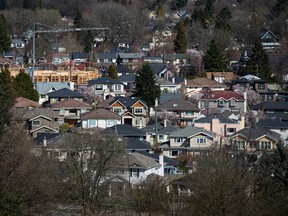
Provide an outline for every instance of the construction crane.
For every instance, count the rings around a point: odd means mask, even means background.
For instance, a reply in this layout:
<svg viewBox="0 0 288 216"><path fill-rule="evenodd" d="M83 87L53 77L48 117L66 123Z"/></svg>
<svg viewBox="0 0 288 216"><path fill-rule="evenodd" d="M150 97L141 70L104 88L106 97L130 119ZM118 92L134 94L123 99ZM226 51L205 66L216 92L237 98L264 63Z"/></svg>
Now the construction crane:
<svg viewBox="0 0 288 216"><path fill-rule="evenodd" d="M35 61L35 37L36 33L59 33L72 32L91 31L96 31L94 30L101 31L99 30L104 31L109 29L105 27L101 28L97 27L85 28L72 28L62 29L54 27L49 26L35 22L33 23L32 36L32 41L33 39L32 46L32 65L30 73L31 73L32 78L32 82L34 83L34 79ZM36 30L36 25L42 27Z"/></svg>

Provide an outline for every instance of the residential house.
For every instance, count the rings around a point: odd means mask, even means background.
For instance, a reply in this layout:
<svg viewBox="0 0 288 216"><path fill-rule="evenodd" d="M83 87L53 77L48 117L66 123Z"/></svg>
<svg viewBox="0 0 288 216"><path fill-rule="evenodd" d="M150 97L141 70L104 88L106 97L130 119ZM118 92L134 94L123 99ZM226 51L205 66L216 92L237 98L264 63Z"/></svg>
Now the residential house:
<svg viewBox="0 0 288 216"><path fill-rule="evenodd" d="M172 72L170 71L169 70L166 64L162 63L163 64L157 63L153 63L149 64L152 69L152 70L154 73L156 75L165 79L166 79L173 76Z"/></svg>
<svg viewBox="0 0 288 216"><path fill-rule="evenodd" d="M146 141L148 141L152 146L155 142L155 141L160 143L165 142L169 140L169 134L174 131L179 129L180 128L176 125L173 125L169 122L166 120L162 121L164 122L159 122L152 124L145 126L147 127L142 128L142 130L146 132Z"/></svg>
<svg viewBox="0 0 288 216"><path fill-rule="evenodd" d="M145 140L141 140L135 137L125 137L121 139L126 143L125 150L128 153L134 152L145 153L149 153L153 150L152 149L151 145L152 146L149 142Z"/></svg>
<svg viewBox="0 0 288 216"><path fill-rule="evenodd" d="M76 66L80 65L80 64L88 62L88 60L89 54L87 53L73 52L71 56L71 58Z"/></svg>
<svg viewBox="0 0 288 216"><path fill-rule="evenodd" d="M66 53L66 47L61 43L53 43L52 46L52 51L55 53Z"/></svg>
<svg viewBox="0 0 288 216"><path fill-rule="evenodd" d="M111 64L116 64L117 58L117 53L113 52L111 53L97 53L96 56L96 60L97 58L96 62L99 64L109 66Z"/></svg>
<svg viewBox="0 0 288 216"><path fill-rule="evenodd" d="M159 56L144 56L143 59L143 61L149 63L149 64L154 63L160 64L163 63L163 57Z"/></svg>
<svg viewBox="0 0 288 216"><path fill-rule="evenodd" d="M260 111L263 113L264 113L266 119L270 119L275 120L288 122L288 102L286 101L265 101L267 102L262 102L255 105L252 108L253 111Z"/></svg>
<svg viewBox="0 0 288 216"><path fill-rule="evenodd" d="M59 131L59 124L58 119L59 121L59 116L58 112L56 112L49 108L36 108L34 109L22 110L21 109L22 114L17 116L17 120L20 124L22 123L33 138L35 138L39 135L45 133L58 133Z"/></svg>
<svg viewBox="0 0 288 216"><path fill-rule="evenodd" d="M202 128L209 131L213 132L216 134L215 141L217 141L220 145L227 144L229 140L229 137L234 133L244 128L244 118L242 118L242 122L233 120L220 114L213 114L206 117L198 118L200 119L195 120L194 125L196 127Z"/></svg>
<svg viewBox="0 0 288 216"><path fill-rule="evenodd" d="M109 104L109 109L114 112L121 116L122 120L122 124L128 124L138 128L142 128L145 127L148 121L148 108L145 102L142 100L136 97L127 98L125 97L118 97L114 99L116 100L111 101L110 106Z"/></svg>
<svg viewBox="0 0 288 216"><path fill-rule="evenodd" d="M69 89L73 91L74 91L74 83L72 82L36 82L35 84L35 88L37 91L39 95L39 104L43 104L45 102L49 99L47 94L51 92L59 90L65 88Z"/></svg>
<svg viewBox="0 0 288 216"><path fill-rule="evenodd" d="M20 39L17 39L15 38L11 40L11 48L22 49L20 48L25 48L26 44L26 42Z"/></svg>
<svg viewBox="0 0 288 216"><path fill-rule="evenodd" d="M123 83L124 83L124 88L126 92L131 92L135 87L135 76L137 75L133 74L125 74L121 76L120 76L118 80Z"/></svg>
<svg viewBox="0 0 288 216"><path fill-rule="evenodd" d="M180 66L187 64L187 58L188 58L186 54L182 54L179 53L175 54L164 54L163 57L164 60L162 61L166 64L171 65L174 69L176 73L180 73Z"/></svg>
<svg viewBox="0 0 288 216"><path fill-rule="evenodd" d="M184 82L182 84L182 91L185 96L190 97L194 95L194 93L197 93L210 90L213 91L224 91L226 87L225 85L210 79L206 78L198 77L200 78L197 78L189 80L184 80Z"/></svg>
<svg viewBox="0 0 288 216"><path fill-rule="evenodd" d="M72 99L68 99L62 101L56 102L52 104L52 108L53 110L58 112L59 114L59 122L60 124L65 123L72 127L78 123L80 122L80 120L81 114L85 113L92 109L92 107L88 104L78 100Z"/></svg>
<svg viewBox="0 0 288 216"><path fill-rule="evenodd" d="M111 127L117 124L121 124L121 117L117 114L109 110L101 108L97 108L99 109L92 110L88 112L81 114L81 124L82 128L92 128L97 127L105 129L106 128Z"/></svg>
<svg viewBox="0 0 288 216"><path fill-rule="evenodd" d="M157 81L159 88L160 86L160 91L163 92L168 93L166 92L175 93L177 92L177 84L174 83L161 77L158 77L157 75L156 80Z"/></svg>
<svg viewBox="0 0 288 216"><path fill-rule="evenodd" d="M267 28L260 36L261 43L263 47L263 49L269 52L275 52L275 50L279 49L279 48L281 44L279 43L279 39L271 30L267 30Z"/></svg>
<svg viewBox="0 0 288 216"><path fill-rule="evenodd" d="M205 109L205 114L208 115L214 113L221 113L225 111L226 110L228 110L232 112L243 112L245 107L245 100L243 96L236 92L231 90L228 90L224 91L214 91L208 92L202 96L199 102L199 107L204 111Z"/></svg>
<svg viewBox="0 0 288 216"><path fill-rule="evenodd" d="M36 102L23 97L20 97L16 98L16 100L14 106L16 108L38 108L40 105Z"/></svg>
<svg viewBox="0 0 288 216"><path fill-rule="evenodd" d="M51 92L50 92L47 94L49 99L48 100L50 104L51 104L62 101L72 99L80 101L83 101L84 96L79 92L77 91L73 91L69 89L65 88L58 90Z"/></svg>
<svg viewBox="0 0 288 216"><path fill-rule="evenodd" d="M93 90L94 90L95 96L101 96L104 100L111 96L123 96L123 98L126 94L126 92L124 89L124 83L123 83L118 80L107 77L101 77L101 78L90 80L88 82L88 86L92 86Z"/></svg>
<svg viewBox="0 0 288 216"><path fill-rule="evenodd" d="M279 134L280 134L281 138L284 142L284 145L287 145L288 143L288 121L281 121L281 119L277 120L278 119L262 119L257 122L257 127L268 129Z"/></svg>
<svg viewBox="0 0 288 216"><path fill-rule="evenodd" d="M117 64L122 64L127 67L132 69L139 68L143 62L143 57L145 56L141 53L119 53L117 57Z"/></svg>
<svg viewBox="0 0 288 216"><path fill-rule="evenodd" d="M182 99L183 97L183 95L179 92L173 93L167 92L169 93L163 92L162 92L160 96L159 103L160 104L162 104L170 100L175 99ZM158 104L157 105L158 107Z"/></svg>
<svg viewBox="0 0 288 216"><path fill-rule="evenodd" d="M170 157L175 158L181 154L183 153L188 154L186 153L193 154L205 154L209 152L211 150L216 148L215 144L214 139L216 135L212 132L201 128L195 127L187 127L183 129L179 129L170 133L169 137L169 141L161 143L161 144L158 149L162 149L164 155Z"/></svg>
<svg viewBox="0 0 288 216"><path fill-rule="evenodd" d="M207 78L215 81L222 84L232 83L232 81L236 79L236 75L232 72L226 72L222 71L224 72L206 72L206 74Z"/></svg>
<svg viewBox="0 0 288 216"><path fill-rule="evenodd" d="M121 64L119 65L118 63L115 68L119 77L123 75L134 74L135 76L135 72L129 68Z"/></svg>
<svg viewBox="0 0 288 216"><path fill-rule="evenodd" d="M200 110L197 106L196 104L192 103L181 98L179 99L172 99L156 107L156 108L158 112L164 110L173 113L177 114L178 118L179 125L182 126L192 126L194 122L194 120L198 118L200 115Z"/></svg>
<svg viewBox="0 0 288 216"><path fill-rule="evenodd" d="M52 63L53 65L57 65L66 64L65 67L66 65L68 69L68 67L70 62L70 60L66 53L62 53L58 52L59 53L53 53L51 57L52 59Z"/></svg>
<svg viewBox="0 0 288 216"><path fill-rule="evenodd" d="M230 144L232 148L238 151L242 151L248 153L258 153L265 150L271 150L277 147L276 146L276 145L280 138L280 134L264 128L244 128L231 135L230 140Z"/></svg>
<svg viewBox="0 0 288 216"><path fill-rule="evenodd" d="M190 14L186 11L176 11L172 16L172 17L174 20L178 20L178 21L182 19L185 19L190 17Z"/></svg>

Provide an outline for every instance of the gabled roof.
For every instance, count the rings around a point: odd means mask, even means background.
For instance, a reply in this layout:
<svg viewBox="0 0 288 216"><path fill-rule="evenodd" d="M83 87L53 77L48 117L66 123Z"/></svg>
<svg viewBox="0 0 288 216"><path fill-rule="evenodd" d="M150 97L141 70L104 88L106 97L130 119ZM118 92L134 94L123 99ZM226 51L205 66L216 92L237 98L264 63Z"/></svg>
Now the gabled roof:
<svg viewBox="0 0 288 216"><path fill-rule="evenodd" d="M178 59L187 59L187 54L183 53L177 53L175 54L164 54L164 57L162 57L166 60L164 61L174 61Z"/></svg>
<svg viewBox="0 0 288 216"><path fill-rule="evenodd" d="M88 86L91 86L97 84L109 85L118 84L124 85L123 83L118 80L110 78L111 77L103 77L99 78L91 80L88 81Z"/></svg>
<svg viewBox="0 0 288 216"><path fill-rule="evenodd" d="M121 117L115 113L109 110L104 109L102 108L98 108L98 109L87 112L81 115L81 120L95 119L102 120L111 120L109 119L117 120L121 120Z"/></svg>
<svg viewBox="0 0 288 216"><path fill-rule="evenodd" d="M166 71L168 70L167 65L164 63L151 63L149 64L152 69L152 70L154 73L155 74L159 75L161 72Z"/></svg>
<svg viewBox="0 0 288 216"><path fill-rule="evenodd" d="M165 128L164 123L157 123L157 125L156 124L152 124L147 126L141 129L144 131L148 133L155 133L156 127L157 126L157 133L160 134L167 134L172 133L170 132L180 129L176 126L174 126L167 122L167 126Z"/></svg>
<svg viewBox="0 0 288 216"><path fill-rule="evenodd" d="M116 97L115 100L111 101L109 107L111 107L114 103L118 102L124 106L124 107L128 108L132 107L135 103L139 102L143 104L143 107L144 105L147 109L147 105L144 101L137 97L130 97L132 98L124 97Z"/></svg>
<svg viewBox="0 0 288 216"><path fill-rule="evenodd" d="M49 118L53 118L58 117L58 112L51 110L53 109L45 108L34 108L36 109L31 109L24 113L22 117L24 119L32 119L38 116L45 116Z"/></svg>
<svg viewBox="0 0 288 216"><path fill-rule="evenodd" d="M176 159L168 157L163 155L164 163L164 167L165 165L170 166L178 166L178 161ZM161 154L157 153L153 153L153 154L146 152L141 152L141 154L145 155L154 159L159 163L159 155Z"/></svg>
<svg viewBox="0 0 288 216"><path fill-rule="evenodd" d="M36 136L38 137L34 138L34 142L35 141L37 145L43 145L43 143L44 137L47 141L60 135L59 133L42 133L38 135Z"/></svg>
<svg viewBox="0 0 288 216"><path fill-rule="evenodd" d="M73 91L69 89L65 88L52 92L48 93L49 98L82 98L84 97L81 93L77 91Z"/></svg>
<svg viewBox="0 0 288 216"><path fill-rule="evenodd" d="M201 97L201 101L202 99L215 100L221 99L226 101L229 100L234 99L238 101L244 101L244 97L242 96L238 93L234 91L230 90L227 90L223 91L212 91L207 94L208 95L204 95Z"/></svg>
<svg viewBox="0 0 288 216"><path fill-rule="evenodd" d="M253 110L258 110L264 108L262 109L269 110L288 110L288 102L280 101L264 101L266 102L262 102L257 104L253 106Z"/></svg>
<svg viewBox="0 0 288 216"><path fill-rule="evenodd" d="M172 82L161 77L158 77L157 75L156 79L157 83L161 86L163 87L164 86L171 86L171 87L175 86L176 88L177 84L173 83Z"/></svg>
<svg viewBox="0 0 288 216"><path fill-rule="evenodd" d="M35 84L35 88L38 92L41 95L45 95L50 92L53 87L54 87L55 90L57 90L65 88L70 88L70 82L36 82Z"/></svg>
<svg viewBox="0 0 288 216"><path fill-rule="evenodd" d="M257 122L258 127L260 127L270 129L288 129L288 122L276 120L268 119L264 119Z"/></svg>
<svg viewBox="0 0 288 216"><path fill-rule="evenodd" d="M219 119L220 123L231 124L237 124L237 122L230 119L220 114L216 114L214 115L210 115L206 117L200 118L196 120L195 119L195 123L212 123L212 120L216 118Z"/></svg>
<svg viewBox="0 0 288 216"><path fill-rule="evenodd" d="M116 97L109 97L109 98L98 103L97 103L96 107L99 108L103 108L108 109L110 105L111 102L115 100Z"/></svg>
<svg viewBox="0 0 288 216"><path fill-rule="evenodd" d="M17 98L16 99L16 104L15 102L14 107L19 108L27 108L32 107L36 108L40 106L37 102L33 101L23 97L19 97Z"/></svg>
<svg viewBox="0 0 288 216"><path fill-rule="evenodd" d="M30 133L32 133L36 131L40 130L44 128L54 132L56 133L59 132L55 129L49 127L45 125L43 126L42 126L33 130L30 131Z"/></svg>
<svg viewBox="0 0 288 216"><path fill-rule="evenodd" d="M139 138L131 137L128 137L124 138L124 140L127 144L128 145L124 148L127 150L137 150L135 151L139 150L142 151L151 150L151 146L150 143L144 140L140 140Z"/></svg>
<svg viewBox="0 0 288 216"><path fill-rule="evenodd" d="M120 53L118 54L120 58L125 59L139 59L143 57L144 55L141 53Z"/></svg>
<svg viewBox="0 0 288 216"><path fill-rule="evenodd" d="M72 55L72 59L87 59L89 54L87 53L77 52L73 52Z"/></svg>
<svg viewBox="0 0 288 216"><path fill-rule="evenodd" d="M164 93L165 92L161 93L159 103L162 104L170 100L175 99L182 99L183 97L184 96L180 93L168 93L170 92Z"/></svg>
<svg viewBox="0 0 288 216"><path fill-rule="evenodd" d="M246 139L247 140L252 141L256 141L262 137L267 137L275 141L276 142L280 138L280 134L277 133L265 128L244 128L234 133L231 137L232 138L239 136L240 136Z"/></svg>
<svg viewBox="0 0 288 216"><path fill-rule="evenodd" d="M212 138L216 137L215 136L215 133L212 132L201 128L195 127L187 127L183 129L179 129L170 133L170 138L173 137L182 137L187 138L192 137L198 134L204 134Z"/></svg>
<svg viewBox="0 0 288 216"><path fill-rule="evenodd" d="M119 81L124 82L122 83L127 82L134 82L135 80L135 74L123 74L123 75L119 77Z"/></svg>
<svg viewBox="0 0 288 216"><path fill-rule="evenodd" d="M134 71L127 67L121 64L120 65L116 65L116 68L115 66L117 73L126 74L133 74L134 72Z"/></svg>
<svg viewBox="0 0 288 216"><path fill-rule="evenodd" d="M190 102L183 99L172 99L168 101L163 103L158 106L157 105L157 110L161 110L163 109L169 111L193 111L197 112L200 111L196 104Z"/></svg>
<svg viewBox="0 0 288 216"><path fill-rule="evenodd" d="M111 53L97 53L97 59L117 59L117 53L115 52Z"/></svg>
<svg viewBox="0 0 288 216"><path fill-rule="evenodd" d="M187 85L184 86L190 87L188 86L195 87L223 87L224 89L225 85L221 84L220 83L213 80L209 79L205 77L198 77L200 78L190 79L192 80L187 80Z"/></svg>
<svg viewBox="0 0 288 216"><path fill-rule="evenodd" d="M153 167L157 167L161 165L156 161L156 160L152 158L137 152L133 152L135 153L131 153L127 154L127 156L129 163L129 167L132 168L134 167L140 169L148 169Z"/></svg>
<svg viewBox="0 0 288 216"><path fill-rule="evenodd" d="M53 110L55 108L70 108L87 109L92 109L89 104L86 103L78 100L72 99L67 100L62 101L52 104L52 106Z"/></svg>
<svg viewBox="0 0 288 216"><path fill-rule="evenodd" d="M121 124L119 125L115 125L111 127L107 128L104 130L103 131L107 133L115 133L121 136L126 137L144 137L146 134L143 130L139 129L127 124Z"/></svg>

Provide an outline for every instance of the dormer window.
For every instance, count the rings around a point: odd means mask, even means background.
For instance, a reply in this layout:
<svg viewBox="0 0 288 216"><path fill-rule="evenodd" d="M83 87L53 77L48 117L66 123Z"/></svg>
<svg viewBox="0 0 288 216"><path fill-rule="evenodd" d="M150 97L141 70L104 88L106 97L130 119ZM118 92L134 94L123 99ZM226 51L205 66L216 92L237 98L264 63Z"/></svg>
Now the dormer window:
<svg viewBox="0 0 288 216"><path fill-rule="evenodd" d="M230 102L230 106L236 106L236 101L233 99L231 99Z"/></svg>
<svg viewBox="0 0 288 216"><path fill-rule="evenodd" d="M224 106L224 100L219 100L218 103L219 106Z"/></svg>

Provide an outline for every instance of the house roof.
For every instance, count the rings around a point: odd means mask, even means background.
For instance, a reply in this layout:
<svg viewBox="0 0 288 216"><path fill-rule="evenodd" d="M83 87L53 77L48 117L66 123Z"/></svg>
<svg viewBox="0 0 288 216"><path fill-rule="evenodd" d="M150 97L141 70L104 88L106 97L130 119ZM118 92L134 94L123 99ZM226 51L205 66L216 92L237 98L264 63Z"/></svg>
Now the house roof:
<svg viewBox="0 0 288 216"><path fill-rule="evenodd" d="M180 93L168 93L170 92L164 93L165 92L161 93L159 103L162 104L170 100L175 99L182 99L183 97L184 96Z"/></svg>
<svg viewBox="0 0 288 216"><path fill-rule="evenodd" d="M27 108L32 107L36 108L40 106L37 102L33 101L23 97L19 97L17 98L16 99L16 104L15 102L14 107L19 108Z"/></svg>
<svg viewBox="0 0 288 216"><path fill-rule="evenodd" d="M59 116L57 111L53 111L52 109L46 108L34 108L36 109L31 109L24 113L22 117L24 119L32 119L39 116L45 116L52 119L53 118L57 117Z"/></svg>
<svg viewBox="0 0 288 216"><path fill-rule="evenodd" d="M162 109L170 111L196 111L196 112L200 111L196 104L190 102L183 99L172 99L168 101L163 103L158 106L157 105L157 110L162 110Z"/></svg>
<svg viewBox="0 0 288 216"><path fill-rule="evenodd" d="M111 77L102 77L100 78L99 78L91 80L88 81L88 86L91 86L97 84L111 85L112 83L112 85L115 84L119 84L124 85L123 83L118 80L110 78Z"/></svg>
<svg viewBox="0 0 288 216"><path fill-rule="evenodd" d="M205 77L198 77L200 78L190 79L192 80L187 80L187 85L185 86L200 87L223 87L224 89L225 85L219 83L213 80L209 79Z"/></svg>
<svg viewBox="0 0 288 216"><path fill-rule="evenodd" d="M129 97L131 98L125 97L116 97L115 100L114 100L110 102L110 106L109 107L113 104L118 101L119 102L124 106L128 108L129 108L134 105L137 101L140 101L143 105L147 107L147 105L144 101L137 97Z"/></svg>
<svg viewBox="0 0 288 216"><path fill-rule="evenodd" d="M87 53L77 52L73 52L71 56L72 56L72 59L87 59L89 54Z"/></svg>
<svg viewBox="0 0 288 216"><path fill-rule="evenodd" d="M276 120L268 119L264 119L257 122L258 127L266 128L271 129L288 129L288 122Z"/></svg>
<svg viewBox="0 0 288 216"><path fill-rule="evenodd" d="M73 91L69 89L65 88L59 90L57 90L53 92L48 93L49 98L82 98L84 97L81 93L77 91Z"/></svg>
<svg viewBox="0 0 288 216"><path fill-rule="evenodd" d="M280 138L280 134L277 133L265 128L261 128L259 127L257 128L244 128L236 132L230 137L234 138L233 137L241 136L246 138L247 140L254 141L258 140L259 138L267 136L269 138L275 141L276 142Z"/></svg>
<svg viewBox="0 0 288 216"><path fill-rule="evenodd" d="M42 133L38 135L36 136L38 137L34 138L34 142L35 141L37 145L43 145L43 140L46 139L48 141L60 135L59 133Z"/></svg>
<svg viewBox="0 0 288 216"><path fill-rule="evenodd" d="M262 102L257 104L253 106L253 110L265 109L266 110L288 110L288 100L287 102L281 101L264 101L266 102Z"/></svg>
<svg viewBox="0 0 288 216"><path fill-rule="evenodd" d="M164 54L164 57L162 57L166 60L164 61L175 61L177 59L187 59L187 55L184 53L178 53L176 54Z"/></svg>
<svg viewBox="0 0 288 216"><path fill-rule="evenodd" d="M139 59L143 57L144 55L141 53L120 53L118 54L120 58L127 59Z"/></svg>
<svg viewBox="0 0 288 216"><path fill-rule="evenodd" d="M71 99L62 101L52 104L52 106L53 110L55 108L70 108L87 109L92 109L89 104L88 104L84 102L73 99Z"/></svg>
<svg viewBox="0 0 288 216"><path fill-rule="evenodd" d="M212 91L207 94L202 96L201 99L216 100L221 99L225 100L229 100L234 98L236 100L240 101L244 101L244 97L242 96L238 93L234 91L230 90L227 90L223 91Z"/></svg>
<svg viewBox="0 0 288 216"><path fill-rule="evenodd" d="M175 86L176 88L177 84L173 83L172 82L161 77L157 76L156 79L157 83L161 86L163 87L164 86L171 86L171 87Z"/></svg>
<svg viewBox="0 0 288 216"><path fill-rule="evenodd" d="M224 72L206 72L207 78L213 80L213 77L217 77L222 76L220 77L225 77L225 82L230 81L230 82L236 78L236 75L232 72L226 72L222 71Z"/></svg>
<svg viewBox="0 0 288 216"><path fill-rule="evenodd" d="M115 125L111 127L105 129L104 131L108 133L115 133L124 137L144 137L146 134L143 130L139 129L127 124L121 124L119 125Z"/></svg>
<svg viewBox="0 0 288 216"><path fill-rule="evenodd" d="M215 137L215 133L212 132L201 128L195 127L187 127L183 129L179 129L170 133L170 137L186 137L186 138L197 135L197 134L202 133L213 138Z"/></svg>
<svg viewBox="0 0 288 216"><path fill-rule="evenodd" d="M134 71L127 67L121 64L120 65L116 65L116 68L115 66L117 73L126 74L133 74L134 72Z"/></svg>
<svg viewBox="0 0 288 216"><path fill-rule="evenodd" d="M97 59L117 59L117 53L115 52L113 53L98 53L97 55Z"/></svg>
<svg viewBox="0 0 288 216"><path fill-rule="evenodd" d="M124 82L122 83L127 82L134 82L135 80L135 74L123 74L123 75L119 77L119 81Z"/></svg>
<svg viewBox="0 0 288 216"><path fill-rule="evenodd" d="M167 122L167 126L165 127L164 128L164 123L158 122L157 125L157 133L160 134L165 134L172 133L170 132L180 129L177 126L171 125L172 124ZM153 124L149 125L141 129L147 133L155 133L156 128L156 124Z"/></svg>
<svg viewBox="0 0 288 216"><path fill-rule="evenodd" d="M163 155L164 162L164 166L178 166L178 161L176 159L168 157ZM159 163L159 155L161 154L157 153L153 153L153 154L146 152L141 152L141 154L145 155L154 159Z"/></svg>
<svg viewBox="0 0 288 216"><path fill-rule="evenodd" d="M109 97L109 98L98 103L97 103L96 107L99 108L103 108L108 109L110 105L111 102L115 100L116 97Z"/></svg>
<svg viewBox="0 0 288 216"><path fill-rule="evenodd" d="M164 63L151 63L149 64L151 68L155 75L156 73L157 75L164 71L168 70L167 65Z"/></svg>
<svg viewBox="0 0 288 216"><path fill-rule="evenodd" d="M106 120L110 119L121 120L121 117L115 113L109 110L104 109L102 108L98 108L98 109L88 112L81 114L81 120L95 119L102 120Z"/></svg>
<svg viewBox="0 0 288 216"><path fill-rule="evenodd" d="M128 159L126 160L129 161L129 167L132 168L134 167L140 169L138 168L144 169L148 169L154 167L160 166L160 164L154 159L143 154L137 152L131 153L130 153L126 155Z"/></svg>
<svg viewBox="0 0 288 216"><path fill-rule="evenodd" d="M212 123L212 120L216 118L219 119L220 123L231 124L237 124L237 122L232 120L227 117L224 116L220 114L216 114L214 115L210 115L206 117L200 118L196 120L195 119L195 123Z"/></svg>
<svg viewBox="0 0 288 216"><path fill-rule="evenodd" d="M36 82L35 84L35 88L38 92L41 95L45 95L50 92L53 87L54 87L55 90L57 90L65 88L70 88L70 82Z"/></svg>
<svg viewBox="0 0 288 216"><path fill-rule="evenodd" d="M124 141L127 143L127 147L126 145L125 149L130 150L137 150L135 151L139 150L142 151L151 150L151 147L150 143L144 140L140 140L139 138L131 137L126 137L125 139L124 137Z"/></svg>

